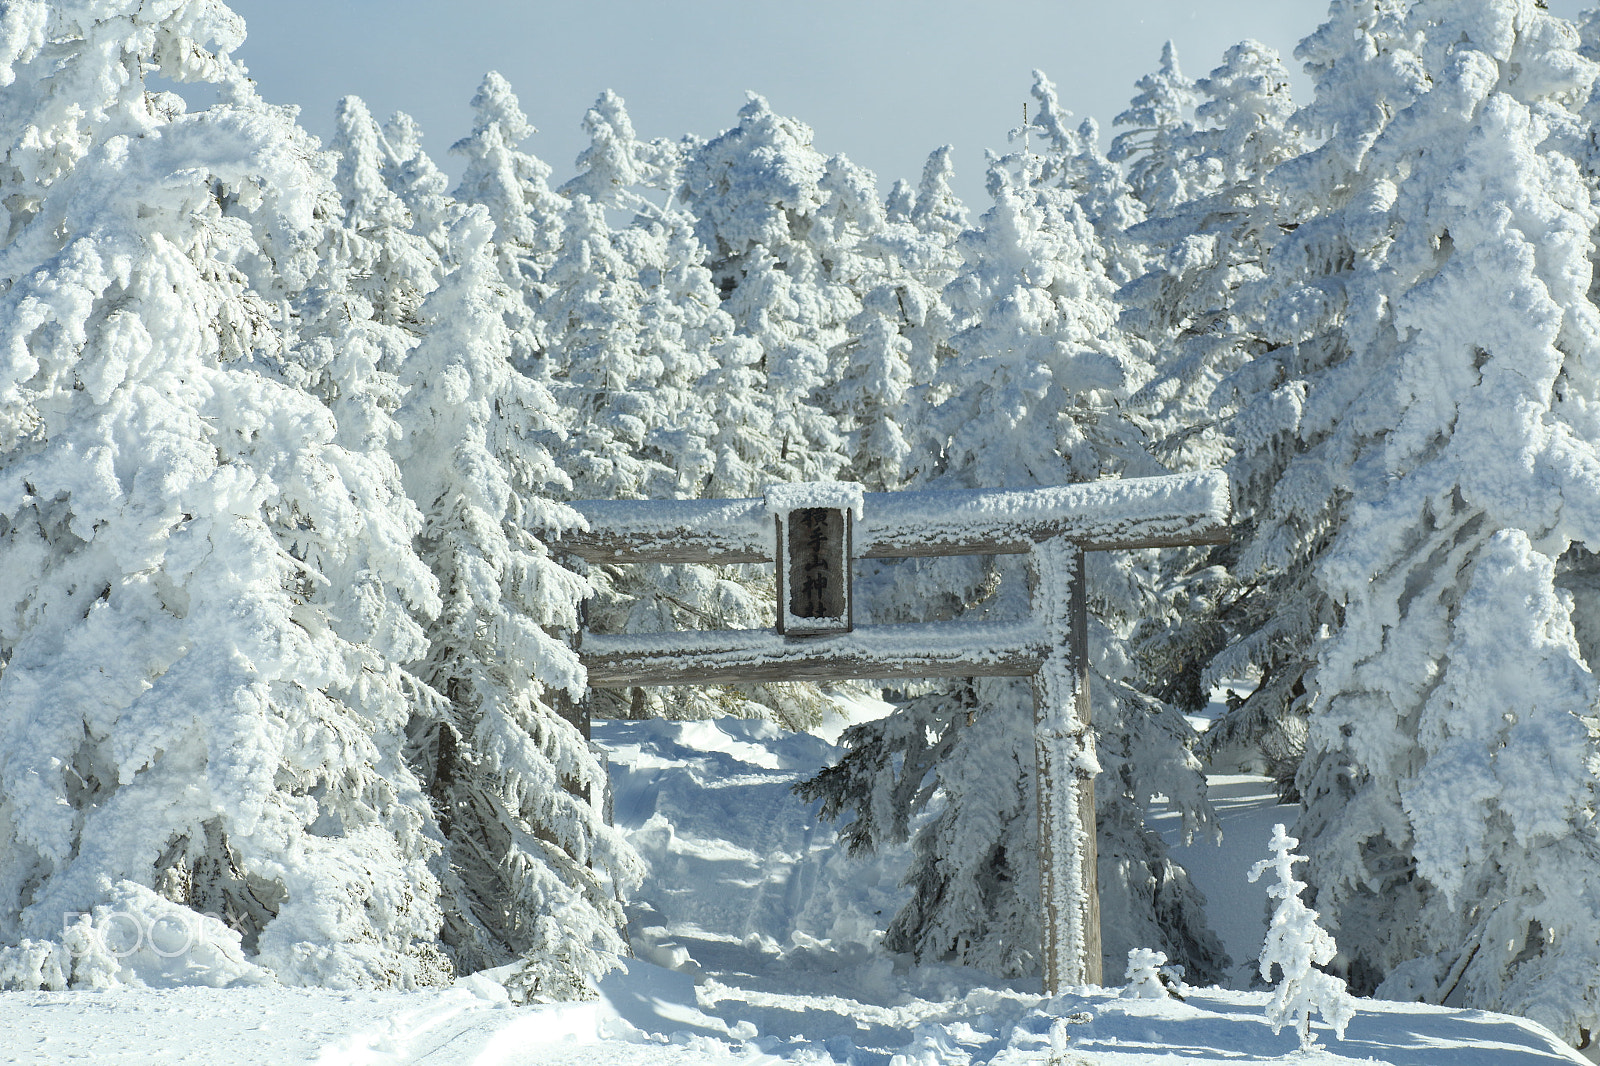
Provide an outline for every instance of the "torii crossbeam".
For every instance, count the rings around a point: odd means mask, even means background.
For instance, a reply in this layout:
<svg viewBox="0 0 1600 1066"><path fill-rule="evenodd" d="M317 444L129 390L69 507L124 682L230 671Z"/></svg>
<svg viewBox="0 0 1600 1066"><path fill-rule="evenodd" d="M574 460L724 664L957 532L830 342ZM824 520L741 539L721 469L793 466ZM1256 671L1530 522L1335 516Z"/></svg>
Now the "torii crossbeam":
<svg viewBox="0 0 1600 1066"><path fill-rule="evenodd" d="M688 631L641 635L582 634L579 651L593 687L926 677L1029 676L1033 678L1045 989L1052 996L1065 987L1102 983L1093 778L1097 771L1089 703L1084 551L1225 543L1229 538L1230 501L1227 480L1219 471L1033 489L866 493L848 482L776 486L762 499L691 501L580 501L574 504L589 522L589 531L569 531L557 546L594 563L721 563L778 561L779 630ZM1011 623L944 623L854 627L850 598L850 565L855 558L1030 553L1036 577L1031 618Z"/></svg>

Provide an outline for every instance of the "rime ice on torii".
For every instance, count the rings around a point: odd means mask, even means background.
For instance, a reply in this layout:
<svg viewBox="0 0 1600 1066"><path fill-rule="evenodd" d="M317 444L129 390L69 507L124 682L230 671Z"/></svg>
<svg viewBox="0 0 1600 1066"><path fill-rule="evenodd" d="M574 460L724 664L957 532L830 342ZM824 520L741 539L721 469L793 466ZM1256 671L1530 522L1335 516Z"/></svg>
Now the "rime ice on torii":
<svg viewBox="0 0 1600 1066"><path fill-rule="evenodd" d="M1098 770L1089 715L1087 602L1083 572L1084 551L1226 542L1231 504L1226 478L1215 472L1107 481L1053 488L868 494L856 483L824 482L773 486L761 500L695 501L587 501L575 505L589 521L589 531L568 533L561 546L592 562L775 561L778 579L778 626L773 630L725 630L625 636L584 633L579 649L592 686L617 686L910 677L1031 676L1034 692L1036 787L1046 990L1102 982L1093 779ZM1029 553L1036 579L1031 617L1015 623L931 623L853 627L849 575L855 558Z"/></svg>

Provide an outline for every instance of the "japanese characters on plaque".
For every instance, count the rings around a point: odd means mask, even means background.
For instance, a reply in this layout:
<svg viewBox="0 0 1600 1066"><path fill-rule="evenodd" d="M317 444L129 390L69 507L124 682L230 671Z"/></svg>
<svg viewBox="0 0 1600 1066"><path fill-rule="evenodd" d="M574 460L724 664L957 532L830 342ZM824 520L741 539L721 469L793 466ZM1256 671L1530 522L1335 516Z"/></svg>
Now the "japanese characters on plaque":
<svg viewBox="0 0 1600 1066"><path fill-rule="evenodd" d="M789 561L788 588L788 614L797 619L833 619L845 615L845 571L849 564L843 552L845 512L828 508L805 508L791 512L787 533Z"/></svg>
<svg viewBox="0 0 1600 1066"><path fill-rule="evenodd" d="M860 487L854 484L829 482L774 486L767 494L768 508L774 513L777 541L775 556L778 598L777 629L788 637L846 632L854 628L851 604L852 566L852 519L859 509Z"/></svg>

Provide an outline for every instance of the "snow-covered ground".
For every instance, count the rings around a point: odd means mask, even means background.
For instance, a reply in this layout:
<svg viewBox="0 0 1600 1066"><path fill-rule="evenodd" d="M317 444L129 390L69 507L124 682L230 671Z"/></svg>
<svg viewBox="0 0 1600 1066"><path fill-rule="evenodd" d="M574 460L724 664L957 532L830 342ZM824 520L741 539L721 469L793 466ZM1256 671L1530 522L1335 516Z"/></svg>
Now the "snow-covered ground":
<svg viewBox="0 0 1600 1066"><path fill-rule="evenodd" d="M788 734L765 722L725 720L699 723L601 723L594 733L611 755L616 823L628 830L653 871L629 912L637 959L603 983L601 1000L573 1005L514 1007L483 977L428 993L333 992L278 988L179 988L60 993L9 993L0 998L0 1061L9 1063L270 1064L513 1064L796 1063L865 1066L1058 1066L1290 1061L1310 1065L1371 1061L1421 1066L1510 1066L1586 1061L1533 1024L1485 1013L1366 1001L1342 1041L1319 1029L1323 1049L1301 1057L1291 1029L1274 1036L1264 1019L1268 993L1192 989L1181 1001L1121 999L1114 988L1044 998L1036 981L1003 982L953 966L911 966L876 949L877 934L904 896L897 882L904 855L850 861L788 787L831 756L830 738ZM1266 779L1234 774L1212 782L1226 835L1222 849L1200 841L1180 853L1211 902L1216 926L1241 968L1252 962L1264 928L1264 886L1247 884L1243 871L1263 855L1272 823L1283 820Z"/></svg>

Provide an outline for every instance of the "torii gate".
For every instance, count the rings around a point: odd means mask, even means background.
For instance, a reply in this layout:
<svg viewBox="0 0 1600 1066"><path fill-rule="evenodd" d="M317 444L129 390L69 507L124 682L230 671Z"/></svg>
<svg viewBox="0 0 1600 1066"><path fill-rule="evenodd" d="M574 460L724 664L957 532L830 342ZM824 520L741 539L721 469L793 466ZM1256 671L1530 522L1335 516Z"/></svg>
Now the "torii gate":
<svg viewBox="0 0 1600 1066"><path fill-rule="evenodd" d="M566 533L557 546L594 563L777 563L778 617L775 630L684 631L636 635L581 634L579 652L593 687L618 687L774 681L996 676L1030 676L1033 680L1045 990L1052 995L1069 986L1102 983L1093 778L1098 773L1090 717L1084 551L1227 543L1230 514L1229 484L1219 471L1031 489L866 493L856 483L828 482L773 486L763 499L575 502L591 529ZM1013 622L853 626L851 565L854 559L1030 553L1036 579L1030 618Z"/></svg>

